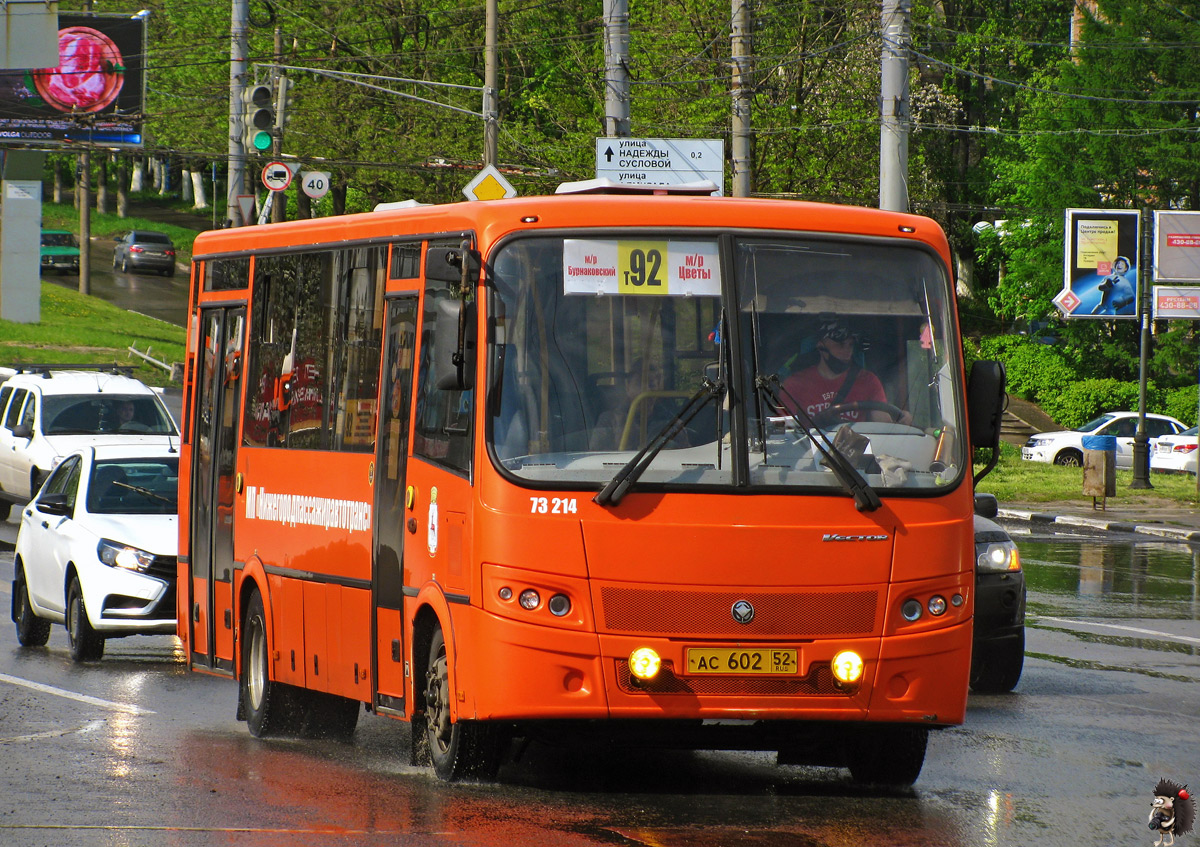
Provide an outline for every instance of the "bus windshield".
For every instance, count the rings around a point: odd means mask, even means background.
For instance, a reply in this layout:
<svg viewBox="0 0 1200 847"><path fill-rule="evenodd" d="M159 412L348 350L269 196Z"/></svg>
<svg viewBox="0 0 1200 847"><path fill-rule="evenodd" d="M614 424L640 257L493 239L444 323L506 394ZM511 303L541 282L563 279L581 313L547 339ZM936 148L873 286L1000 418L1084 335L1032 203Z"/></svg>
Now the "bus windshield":
<svg viewBox="0 0 1200 847"><path fill-rule="evenodd" d="M960 481L966 467L960 369L948 275L935 254L909 242L788 235L752 237L624 232L608 237L532 237L509 240L491 257L491 349L488 382L490 447L499 466L530 485L593 487L606 484L640 450L659 438L661 445L638 478L638 486L828 489L843 487L844 477L833 472L829 451L839 450L871 487L891 493L929 493Z"/></svg>

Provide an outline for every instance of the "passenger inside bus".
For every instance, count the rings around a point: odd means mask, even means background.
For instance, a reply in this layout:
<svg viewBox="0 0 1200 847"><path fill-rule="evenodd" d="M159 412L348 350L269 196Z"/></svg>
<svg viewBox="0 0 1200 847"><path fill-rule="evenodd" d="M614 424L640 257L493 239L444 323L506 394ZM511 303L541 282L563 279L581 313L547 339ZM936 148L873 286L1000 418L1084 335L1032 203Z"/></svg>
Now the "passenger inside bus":
<svg viewBox="0 0 1200 847"><path fill-rule="evenodd" d="M661 363L639 357L633 360L630 370L619 381L623 386L623 397L601 413L589 439L589 448L595 450L636 449L665 425L675 412L682 399L668 395L676 392L664 392L664 375ZM673 439L669 446L678 447L690 446L685 429Z"/></svg>
<svg viewBox="0 0 1200 847"><path fill-rule="evenodd" d="M783 381L780 396L788 412L795 412L797 406L822 423L829 424L839 421L873 421L912 424L913 417L908 411L886 409L890 404L880 379L862 364L860 336L844 317L825 315L816 334L815 351L817 359L814 363L788 375Z"/></svg>

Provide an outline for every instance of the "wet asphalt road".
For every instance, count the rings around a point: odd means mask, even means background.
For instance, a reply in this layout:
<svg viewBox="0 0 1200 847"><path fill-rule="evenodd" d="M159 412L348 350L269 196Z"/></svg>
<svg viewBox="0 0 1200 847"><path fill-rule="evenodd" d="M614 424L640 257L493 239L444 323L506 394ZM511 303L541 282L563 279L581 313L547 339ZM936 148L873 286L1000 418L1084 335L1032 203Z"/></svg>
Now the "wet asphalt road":
<svg viewBox="0 0 1200 847"><path fill-rule="evenodd" d="M253 739L234 717L235 683L187 673L171 636L112 640L102 663L75 666L67 653L65 631L56 626L47 649L22 650L10 622L0 628L0 839L3 845L373 845L754 845L1098 845L1154 843L1146 824L1153 784L1162 776L1200 786L1200 684L1200 549L1178 544L1028 536L1019 539L1030 584L1030 622L1025 673L1015 694L970 697L967 723L933 735L922 776L912 790L885 792L853 785L842 770L777 767L767 753L630 754L528 749L520 762L504 766L497 784L447 785L408 763L407 725L364 714L352 743ZM0 607L9 608L8 576L0 586ZM0 573L11 574L11 554L0 554Z"/></svg>
<svg viewBox="0 0 1200 847"><path fill-rule="evenodd" d="M180 263L173 278L156 273L122 273L112 268L114 240L105 238L92 240L89 253L90 269L89 280L90 294L126 310L141 313L183 327L186 321L188 292L188 268ZM44 273L43 280L77 291L80 283L77 275Z"/></svg>

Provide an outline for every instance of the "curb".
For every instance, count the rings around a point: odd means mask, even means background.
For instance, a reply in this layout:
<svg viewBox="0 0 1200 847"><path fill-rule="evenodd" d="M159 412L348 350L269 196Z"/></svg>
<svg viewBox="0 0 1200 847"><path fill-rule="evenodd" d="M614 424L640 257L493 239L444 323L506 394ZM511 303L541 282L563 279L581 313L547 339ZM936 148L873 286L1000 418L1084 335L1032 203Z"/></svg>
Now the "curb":
<svg viewBox="0 0 1200 847"><path fill-rule="evenodd" d="M1000 508L997 513L999 518L1010 520L1018 520L1040 524L1054 524L1110 532L1150 535L1190 542L1200 543L1200 530L1182 527L1172 527L1160 524L1138 524L1133 522L1081 516Z"/></svg>

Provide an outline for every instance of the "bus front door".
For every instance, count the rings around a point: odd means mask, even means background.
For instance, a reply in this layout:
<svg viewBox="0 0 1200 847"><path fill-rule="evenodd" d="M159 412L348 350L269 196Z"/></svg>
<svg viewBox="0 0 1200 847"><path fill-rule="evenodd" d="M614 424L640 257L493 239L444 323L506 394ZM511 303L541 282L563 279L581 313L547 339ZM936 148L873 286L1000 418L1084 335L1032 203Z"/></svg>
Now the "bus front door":
<svg viewBox="0 0 1200 847"><path fill-rule="evenodd" d="M410 405L416 336L417 301L414 296L388 300L376 460L372 617L374 706L379 712L403 716L405 707L405 669L403 567L406 508L406 457L409 443Z"/></svg>
<svg viewBox="0 0 1200 847"><path fill-rule="evenodd" d="M238 423L240 419L240 393L245 332L245 306L204 309L200 317L202 332L197 369L193 443L190 539L191 599L190 629L191 667L230 676L234 673L233 592L234 555L233 530Z"/></svg>

